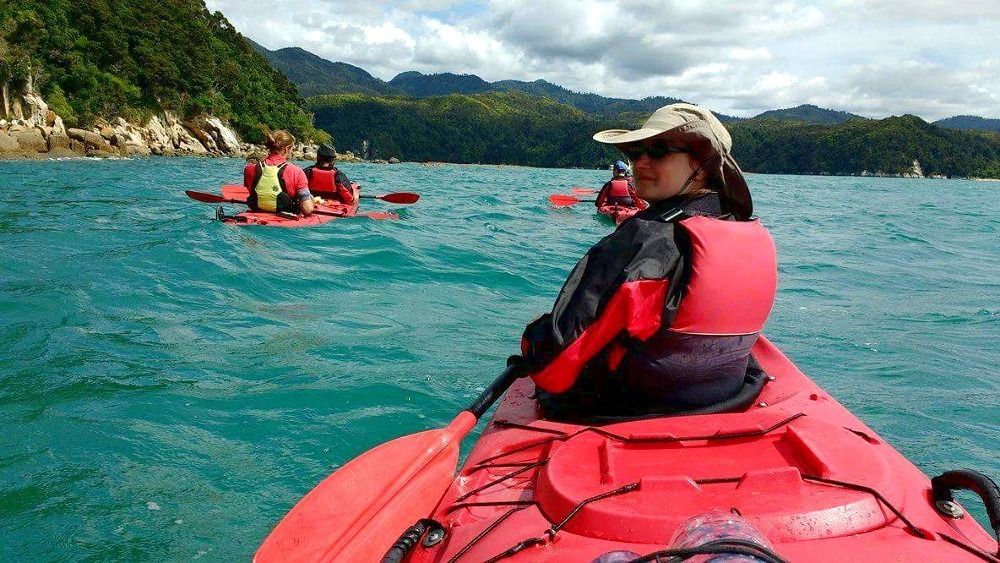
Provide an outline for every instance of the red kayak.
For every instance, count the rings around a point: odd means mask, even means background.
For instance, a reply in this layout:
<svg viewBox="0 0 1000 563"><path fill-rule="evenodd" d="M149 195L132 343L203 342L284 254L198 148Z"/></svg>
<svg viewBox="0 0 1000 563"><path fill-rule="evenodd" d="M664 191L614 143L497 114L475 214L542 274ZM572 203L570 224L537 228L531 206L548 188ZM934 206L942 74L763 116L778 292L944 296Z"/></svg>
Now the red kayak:
<svg viewBox="0 0 1000 563"><path fill-rule="evenodd" d="M336 219L352 217L362 215L378 219L399 218L393 213L358 213L359 201L359 185L353 182L352 187L355 197L355 203L347 204L329 200L318 200L314 206L316 212L307 217L300 216L288 217L270 212L256 211L245 211L232 216L219 216L223 222L237 225L260 225L278 227L301 227L325 224ZM240 184L222 185L222 196L228 199L239 200L246 200L249 194L247 188Z"/></svg>
<svg viewBox="0 0 1000 563"><path fill-rule="evenodd" d="M631 217L641 210L635 207L615 205L605 205L598 207L597 212L614 220L616 225L620 224L625 220Z"/></svg>
<svg viewBox="0 0 1000 563"><path fill-rule="evenodd" d="M775 561L911 561L932 562L997 561L998 544L971 516L957 517L962 507L951 501L950 490L946 475L932 480L801 372L772 344L761 336L752 352L760 367L748 404L731 412L583 423L543 419L530 379L518 379L511 387L456 477L442 454L422 458L413 452L446 450L456 460L459 453L441 445L468 431L488 405L482 397L447 428L397 439L355 459L328 478L287 515L260 547L255 561L379 561L392 548L395 561L429 562L536 561L566 562L629 561L671 548L673 535L693 516L719 511L740 516L765 538ZM1000 532L1000 506L995 485L987 481L982 487L991 523ZM934 499L941 501L949 516L935 510ZM398 473L397 466L419 464ZM394 459L394 450L407 460Z"/></svg>

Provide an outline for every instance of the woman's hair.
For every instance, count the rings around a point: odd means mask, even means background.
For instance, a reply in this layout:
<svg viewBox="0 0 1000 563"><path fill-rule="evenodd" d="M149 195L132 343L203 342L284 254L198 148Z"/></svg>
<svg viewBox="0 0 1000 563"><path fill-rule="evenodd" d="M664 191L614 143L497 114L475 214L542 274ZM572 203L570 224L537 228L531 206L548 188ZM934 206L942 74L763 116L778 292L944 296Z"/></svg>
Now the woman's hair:
<svg viewBox="0 0 1000 563"><path fill-rule="evenodd" d="M295 143L295 138L287 131L283 130L272 131L265 131L265 145L270 153L275 154L280 152Z"/></svg>

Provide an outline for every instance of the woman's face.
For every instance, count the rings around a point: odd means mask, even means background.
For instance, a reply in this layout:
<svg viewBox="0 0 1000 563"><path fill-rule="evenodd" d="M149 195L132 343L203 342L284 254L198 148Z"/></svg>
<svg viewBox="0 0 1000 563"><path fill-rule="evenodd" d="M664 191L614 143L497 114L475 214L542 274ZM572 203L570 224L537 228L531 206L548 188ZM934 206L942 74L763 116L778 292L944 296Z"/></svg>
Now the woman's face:
<svg viewBox="0 0 1000 563"><path fill-rule="evenodd" d="M637 194L640 198L652 202L664 200L680 194L682 190L696 168L696 162L692 157L687 147L678 142L659 137L654 137L642 141L633 145L625 151L633 161L633 172ZM687 188L686 193L699 187L700 181L696 178Z"/></svg>

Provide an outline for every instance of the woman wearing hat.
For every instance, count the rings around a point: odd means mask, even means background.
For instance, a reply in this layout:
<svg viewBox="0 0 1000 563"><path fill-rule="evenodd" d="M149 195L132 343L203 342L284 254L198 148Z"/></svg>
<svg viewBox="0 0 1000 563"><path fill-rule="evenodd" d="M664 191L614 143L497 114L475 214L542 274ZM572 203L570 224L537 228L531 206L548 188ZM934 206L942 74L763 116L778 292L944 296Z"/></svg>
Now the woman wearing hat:
<svg viewBox="0 0 1000 563"><path fill-rule="evenodd" d="M544 405L554 412L565 407L627 413L632 406L662 412L683 411L720 403L735 396L744 384L751 349L769 313L775 297L777 274L775 247L769 233L755 220L750 220L752 204L747 184L731 153L732 138L711 111L689 104L677 103L658 109L638 130L606 130L593 135L596 141L613 145L632 159L637 195L651 204L589 250L572 271L551 311L526 326L521 348Z"/></svg>
<svg viewBox="0 0 1000 563"><path fill-rule="evenodd" d="M333 165L336 155L334 147L323 143L317 151L317 161L315 165L306 168L304 172L309 182L309 187L312 194L321 197L330 198L348 205L355 203L355 195L348 177Z"/></svg>
<svg viewBox="0 0 1000 563"><path fill-rule="evenodd" d="M288 212L310 216L313 211L312 196L308 188L308 181L301 168L287 161L296 139L287 131L279 130L266 133L265 145L270 154L263 160L247 164L244 170L244 185L249 191L247 203L252 210L280 213Z"/></svg>

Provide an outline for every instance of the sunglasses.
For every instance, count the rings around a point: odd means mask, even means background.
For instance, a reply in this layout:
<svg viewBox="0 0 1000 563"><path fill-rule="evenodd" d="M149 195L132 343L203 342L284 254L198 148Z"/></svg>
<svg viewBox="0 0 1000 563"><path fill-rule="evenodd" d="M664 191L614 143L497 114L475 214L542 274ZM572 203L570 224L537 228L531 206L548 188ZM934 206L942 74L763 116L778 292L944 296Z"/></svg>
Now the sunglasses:
<svg viewBox="0 0 1000 563"><path fill-rule="evenodd" d="M622 151L625 154L634 162L641 158L644 154L648 154L651 159L661 159L671 153L688 153L692 150L688 147L682 147L669 145L665 143L654 143L650 145L645 145L637 143L626 146Z"/></svg>

